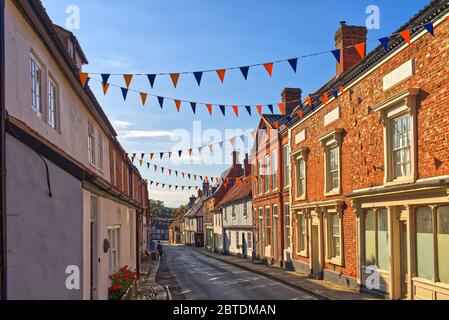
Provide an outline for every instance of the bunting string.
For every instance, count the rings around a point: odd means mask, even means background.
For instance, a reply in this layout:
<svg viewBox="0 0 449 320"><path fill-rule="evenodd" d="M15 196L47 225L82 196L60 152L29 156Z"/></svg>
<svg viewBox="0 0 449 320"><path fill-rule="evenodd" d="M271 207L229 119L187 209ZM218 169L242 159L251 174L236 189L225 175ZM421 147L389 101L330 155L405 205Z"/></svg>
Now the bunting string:
<svg viewBox="0 0 449 320"><path fill-rule="evenodd" d="M389 36L384 37L374 40L369 40L359 44L351 45L336 49L316 52L298 56L292 58L275 60L268 62L251 64L243 66L214 69L208 69L200 71L186 71L166 73L129 73L125 74L117 73L99 73L95 72L83 73L81 78L85 79L90 75L101 75L104 85L108 85L108 81L111 76L122 76L124 80L126 88L129 89L132 81L135 76L146 76L152 88L154 87L155 81L158 76L169 76L175 88L177 87L181 75L185 75L189 74L193 76L200 87L204 73L215 73L219 79L221 83L224 83L227 72L234 70L239 70L246 82L250 69L257 67L263 67L270 78L273 74L274 66L281 63L288 63L296 74L299 60L331 53L339 63L342 49L355 48L363 58L365 57L366 45L373 42L380 42L383 47L388 51L388 44L391 37L400 36L410 45L411 39L411 34L418 30L425 29L434 37L434 22L422 23L416 26L412 26L402 31L393 33Z"/></svg>

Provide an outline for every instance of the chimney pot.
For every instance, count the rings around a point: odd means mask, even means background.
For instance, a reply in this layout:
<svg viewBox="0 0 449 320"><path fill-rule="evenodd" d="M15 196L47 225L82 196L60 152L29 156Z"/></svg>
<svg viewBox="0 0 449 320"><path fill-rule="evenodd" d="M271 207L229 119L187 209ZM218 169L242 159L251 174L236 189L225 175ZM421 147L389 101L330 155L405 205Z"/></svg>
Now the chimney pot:
<svg viewBox="0 0 449 320"><path fill-rule="evenodd" d="M335 48L341 50L340 63L336 62L336 72L337 76L351 69L351 68L362 60L361 57L357 51L353 46L360 43L366 42L367 38L367 28L364 26L348 26L345 21L340 21L340 27L335 35Z"/></svg>

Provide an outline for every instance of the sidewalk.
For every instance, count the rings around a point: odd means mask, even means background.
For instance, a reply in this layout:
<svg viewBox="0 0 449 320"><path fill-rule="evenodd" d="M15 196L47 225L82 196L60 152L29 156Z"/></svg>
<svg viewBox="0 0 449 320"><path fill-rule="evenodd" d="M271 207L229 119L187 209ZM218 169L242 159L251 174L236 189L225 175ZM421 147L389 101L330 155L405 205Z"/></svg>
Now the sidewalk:
<svg viewBox="0 0 449 320"><path fill-rule="evenodd" d="M256 264L247 259L242 259L232 256L225 256L213 253L205 249L195 249L196 251L204 255L254 273L264 276L268 278L299 290L304 291L319 299L334 300L381 300L381 298L377 296L362 292L357 292L346 289L329 282L321 280L314 280L305 275L290 271L285 271L274 267L270 267L260 264Z"/></svg>
<svg viewBox="0 0 449 320"><path fill-rule="evenodd" d="M137 286L135 296L134 294L133 300L167 300L167 293L165 289L161 285L157 284L155 279L157 272L159 268L159 261L151 261L147 262L141 262L141 274L140 278L137 282Z"/></svg>

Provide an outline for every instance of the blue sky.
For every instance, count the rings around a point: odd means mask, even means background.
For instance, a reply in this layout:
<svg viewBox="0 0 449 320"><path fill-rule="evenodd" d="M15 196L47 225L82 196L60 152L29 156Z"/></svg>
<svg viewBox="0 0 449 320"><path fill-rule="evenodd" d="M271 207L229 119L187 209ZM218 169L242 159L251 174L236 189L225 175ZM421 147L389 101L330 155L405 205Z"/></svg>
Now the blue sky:
<svg viewBox="0 0 449 320"><path fill-rule="evenodd" d="M80 30L72 30L78 38L89 61L84 71L106 73L158 73L215 69L259 63L333 49L334 45L334 34L342 19L353 25L364 25L367 18L366 9L370 4L380 7L380 30L368 30L368 40L374 40L394 32L427 4L430 0L378 0L304 1L288 0L284 1L198 0L137 0L129 1L107 0L44 0L43 3L54 23L65 26L67 5L77 5L80 9ZM124 102L118 89L113 87L104 98L100 84L93 81L91 87L119 134L120 141L128 152L148 152L169 151L178 141L172 141L181 130L191 134L194 130L213 134L210 129L218 130L225 139L225 130L256 128L259 121L257 114L250 118L244 111L237 120L230 109L226 118L217 110L210 117L203 106L198 106L197 115L193 115L188 105L183 105L180 114L170 101L161 111L154 99L149 98L146 108L142 108L139 96L131 93L128 100ZM300 87L305 95L319 87L335 73L335 60L330 54L299 60L298 73L294 74L287 63L275 65L272 79L262 68L251 69L246 82L238 70L228 72L223 86L215 74L205 74L200 88L196 83L192 75L181 75L178 86L175 90L168 76L157 78L154 90L144 77L136 78L131 85L133 89L185 100L202 101L221 104L255 105L280 101L280 93L284 87ZM229 164L207 164L198 162L178 164L165 161L153 161L154 163L206 176L218 176ZM190 193L150 189L150 197L165 201L168 206L177 206L186 202ZM199 185L186 179L176 179L144 168L140 171L145 178L170 184ZM191 138L184 146L196 146L210 142ZM110 83L124 86L123 78L111 76ZM227 162L231 151L231 145L225 152Z"/></svg>

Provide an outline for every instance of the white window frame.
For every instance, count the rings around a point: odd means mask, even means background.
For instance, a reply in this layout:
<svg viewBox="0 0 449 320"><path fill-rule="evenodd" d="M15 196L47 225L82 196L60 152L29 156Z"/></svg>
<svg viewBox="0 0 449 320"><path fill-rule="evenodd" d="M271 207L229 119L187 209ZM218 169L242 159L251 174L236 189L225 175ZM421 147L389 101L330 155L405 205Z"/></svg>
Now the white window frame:
<svg viewBox="0 0 449 320"><path fill-rule="evenodd" d="M271 163L270 161L271 168L271 177L272 189L273 191L277 191L278 189L279 180L278 171L279 157L278 159L278 150L274 150L271 154Z"/></svg>
<svg viewBox="0 0 449 320"><path fill-rule="evenodd" d="M40 116L42 116L43 108L43 103L44 103L42 95L43 91L43 68L41 64L37 58L31 53L30 60L30 85L31 101L30 106L31 104L31 109L35 112ZM39 107L34 105L34 100L39 101ZM35 76L34 72L33 65L37 68L36 70L37 74ZM37 85L35 89L34 85L33 86L35 80Z"/></svg>
<svg viewBox="0 0 449 320"><path fill-rule="evenodd" d="M92 166L96 167L96 146L95 133L95 129L94 125L92 121L88 120L88 158L89 162Z"/></svg>
<svg viewBox="0 0 449 320"><path fill-rule="evenodd" d="M308 232L309 228L308 221L308 216L307 212L305 210L301 211L296 212L296 251L297 255L304 257L308 257L308 241L309 237ZM303 249L300 244L304 239L305 240L304 247ZM298 217L302 217L303 221L303 224L301 224L301 219ZM305 233L304 235L303 231L304 229Z"/></svg>
<svg viewBox="0 0 449 320"><path fill-rule="evenodd" d="M109 266L109 274L111 275L119 271L121 267L120 262L120 225L115 225L117 226L112 226L107 228L108 232L108 239L110 246L110 248L108 252ZM113 261L113 253L115 253L115 261Z"/></svg>
<svg viewBox="0 0 449 320"><path fill-rule="evenodd" d="M329 196L340 195L342 192L342 184L341 161L341 157L342 129L334 129L334 130L320 137L319 140L322 144L324 152L324 195ZM338 173L338 186L331 189L330 181L331 177L330 170L330 152L335 149L335 147L337 151Z"/></svg>
<svg viewBox="0 0 449 320"><path fill-rule="evenodd" d="M269 193L270 191L270 155L266 155L265 157L264 172L264 193Z"/></svg>
<svg viewBox="0 0 449 320"><path fill-rule="evenodd" d="M409 88L390 98L378 105L373 107L373 110L379 114L379 117L384 129L384 165L382 169L384 170L384 186L410 183L414 183L417 179L417 141L416 137L417 127L417 97L421 90L417 88ZM410 116L410 162L410 175L396 178L395 175L395 171L393 166L394 158L392 147L392 121L405 115Z"/></svg>
<svg viewBox="0 0 449 320"><path fill-rule="evenodd" d="M50 76L48 77L47 98L47 122L53 129L58 130L59 126L58 120L59 106L59 88L54 79Z"/></svg>
<svg viewBox="0 0 449 320"><path fill-rule="evenodd" d="M344 258L344 242L343 219L343 211L341 205L337 205L337 207L329 208L325 209L326 223L326 252L327 262L334 265L343 266ZM339 246L340 250L339 255L333 254L332 243L334 238L332 217L336 215L339 220Z"/></svg>
<svg viewBox="0 0 449 320"><path fill-rule="evenodd" d="M257 189L259 195L262 195L263 193L262 179L264 178L263 175L263 162L260 158L260 160L258 160L258 178L257 176L258 182L258 186L257 184L258 189L258 191Z"/></svg>
<svg viewBox="0 0 449 320"><path fill-rule="evenodd" d="M284 238L283 236L284 249L290 249L291 251L292 245L291 235L292 225L291 212L290 207L290 203L284 203L283 206L283 218Z"/></svg>
<svg viewBox="0 0 449 320"><path fill-rule="evenodd" d="M270 206L266 206L264 210L265 230L264 229L265 236L264 241L265 239L265 247L271 246L272 244L272 238L271 231L272 233L271 214L271 208ZM268 222L267 220L268 217ZM269 238L269 242L268 240Z"/></svg>
<svg viewBox="0 0 449 320"><path fill-rule="evenodd" d="M100 131L98 131L98 153L97 151L98 157L98 168L102 173L104 169L104 154L103 141L103 137Z"/></svg>
<svg viewBox="0 0 449 320"><path fill-rule="evenodd" d="M290 144L286 143L288 144L283 145L282 151L283 153L283 185L284 189L290 187L291 181L291 171Z"/></svg>

